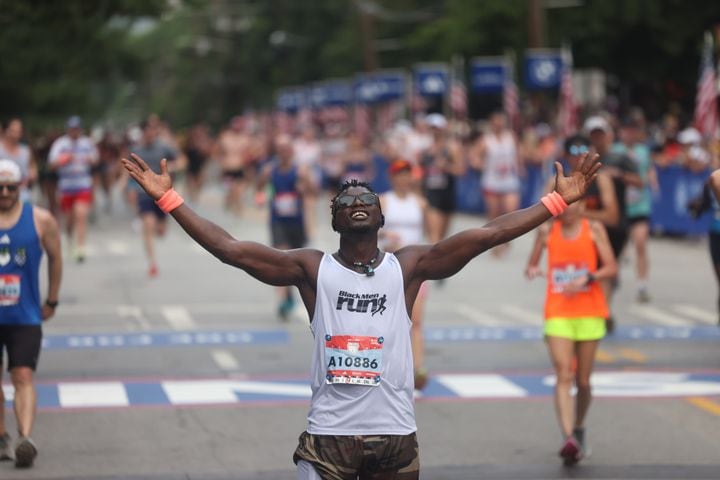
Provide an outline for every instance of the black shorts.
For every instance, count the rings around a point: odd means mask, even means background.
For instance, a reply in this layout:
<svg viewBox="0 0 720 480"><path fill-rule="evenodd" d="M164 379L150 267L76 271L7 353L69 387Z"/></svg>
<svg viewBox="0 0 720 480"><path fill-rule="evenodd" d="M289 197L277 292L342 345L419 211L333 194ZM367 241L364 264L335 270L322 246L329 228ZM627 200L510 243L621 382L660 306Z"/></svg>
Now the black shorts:
<svg viewBox="0 0 720 480"><path fill-rule="evenodd" d="M138 207L138 213L142 216L149 213L154 215L158 220L165 220L168 214L167 214L160 209L152 198L147 195L143 193L139 193L137 205Z"/></svg>
<svg viewBox="0 0 720 480"><path fill-rule="evenodd" d="M608 227L607 230L609 240L614 254L616 259L620 259L619 258L628 240L628 231L626 228Z"/></svg>
<svg viewBox="0 0 720 480"><path fill-rule="evenodd" d="M29 367L34 371L37 367L42 341L42 327L39 325L0 325L0 365L3 365L3 350L7 350L8 362L8 371L18 367Z"/></svg>
<svg viewBox="0 0 720 480"><path fill-rule="evenodd" d="M306 245L306 237L304 225L301 223L291 223L273 222L271 225L272 243L273 247L277 248L281 247L293 249L302 248Z"/></svg>
<svg viewBox="0 0 720 480"><path fill-rule="evenodd" d="M454 189L445 189L441 190L426 190L425 195L429 206L438 210L444 213L453 213L456 208L455 193Z"/></svg>
<svg viewBox="0 0 720 480"><path fill-rule="evenodd" d="M648 216L638 216L636 217L629 217L628 220L629 226L631 227L636 224L641 223L649 223L650 221L650 217Z"/></svg>
<svg viewBox="0 0 720 480"><path fill-rule="evenodd" d="M223 171L222 176L225 180L233 181L242 180L245 175L243 167L238 169L229 169Z"/></svg>

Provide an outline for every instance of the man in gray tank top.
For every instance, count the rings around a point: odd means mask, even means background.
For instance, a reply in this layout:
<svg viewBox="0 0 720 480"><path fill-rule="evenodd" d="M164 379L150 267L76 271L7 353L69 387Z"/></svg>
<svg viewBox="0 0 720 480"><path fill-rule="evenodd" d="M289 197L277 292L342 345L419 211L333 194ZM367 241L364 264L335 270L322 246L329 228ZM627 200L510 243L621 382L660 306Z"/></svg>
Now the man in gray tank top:
<svg viewBox="0 0 720 480"><path fill-rule="evenodd" d="M410 312L423 281L451 277L482 252L520 236L537 227L582 197L600 167L596 156L586 156L567 178L558 162L555 190L536 205L501 216L482 227L466 230L432 245L409 245L392 254L378 249L378 232L384 222L379 200L368 184L354 180L343 184L331 203L332 227L340 236L339 249L330 255L314 249L278 250L255 243L236 239L220 227L195 213L172 188L172 181L164 160L157 175L137 154L121 161L131 177L201 245L220 260L243 270L263 283L276 286L297 286L310 317L314 338L312 361L312 397L307 429L300 437L294 456L299 479L372 479L389 478L408 480L419 478L419 463L413 399L412 353L410 347Z"/></svg>

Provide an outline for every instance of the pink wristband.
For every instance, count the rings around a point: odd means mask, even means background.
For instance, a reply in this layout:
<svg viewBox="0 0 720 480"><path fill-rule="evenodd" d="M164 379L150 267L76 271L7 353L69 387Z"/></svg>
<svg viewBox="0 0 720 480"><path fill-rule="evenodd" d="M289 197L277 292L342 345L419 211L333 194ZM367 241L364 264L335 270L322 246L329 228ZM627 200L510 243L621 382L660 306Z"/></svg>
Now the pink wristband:
<svg viewBox="0 0 720 480"><path fill-rule="evenodd" d="M551 214L555 217L563 213L563 212L568 206L560 194L554 191L542 197L541 201L545 207L549 210Z"/></svg>
<svg viewBox="0 0 720 480"><path fill-rule="evenodd" d="M165 213L169 213L184 203L184 199L172 188L167 191L155 202L160 209Z"/></svg>

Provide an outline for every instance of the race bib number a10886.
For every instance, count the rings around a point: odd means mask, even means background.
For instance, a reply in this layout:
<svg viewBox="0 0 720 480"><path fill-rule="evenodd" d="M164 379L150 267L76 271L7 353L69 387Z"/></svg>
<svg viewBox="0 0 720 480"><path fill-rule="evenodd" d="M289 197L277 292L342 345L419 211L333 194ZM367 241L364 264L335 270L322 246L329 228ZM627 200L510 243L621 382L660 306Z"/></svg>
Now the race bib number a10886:
<svg viewBox="0 0 720 480"><path fill-rule="evenodd" d="M335 336L325 335L325 357L327 370L326 377L326 384L346 384L376 386L381 382L383 337L354 336L342 335Z"/></svg>

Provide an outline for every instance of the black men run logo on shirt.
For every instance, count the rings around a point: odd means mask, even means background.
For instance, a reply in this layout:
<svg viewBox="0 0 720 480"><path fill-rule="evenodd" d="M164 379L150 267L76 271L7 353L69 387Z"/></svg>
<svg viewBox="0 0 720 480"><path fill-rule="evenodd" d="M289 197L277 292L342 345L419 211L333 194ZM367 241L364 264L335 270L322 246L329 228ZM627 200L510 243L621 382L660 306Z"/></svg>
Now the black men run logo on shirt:
<svg viewBox="0 0 720 480"><path fill-rule="evenodd" d="M383 294L360 294L340 291L337 298L336 310L345 310L349 312L362 313L370 312L372 317L378 313L382 315L386 308L387 295Z"/></svg>

